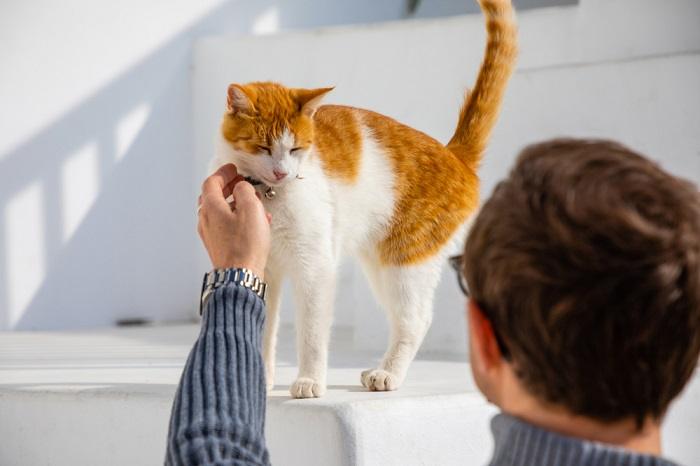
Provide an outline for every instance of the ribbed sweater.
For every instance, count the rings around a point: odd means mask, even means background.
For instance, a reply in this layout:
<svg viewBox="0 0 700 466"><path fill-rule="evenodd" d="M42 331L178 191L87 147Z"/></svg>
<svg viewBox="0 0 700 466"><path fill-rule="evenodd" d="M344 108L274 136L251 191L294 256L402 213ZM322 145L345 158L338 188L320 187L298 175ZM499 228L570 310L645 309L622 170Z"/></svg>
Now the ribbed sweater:
<svg viewBox="0 0 700 466"><path fill-rule="evenodd" d="M264 322L264 303L258 296L246 288L233 284L227 284L215 290L204 309L201 331L187 360L176 395L172 410L165 463L169 466L214 465L270 465L264 438L266 392L261 348L262 330ZM675 466L672 462L653 456L639 454L611 446L564 436L544 430L505 414L493 417L491 427L495 442L494 454L489 466Z"/></svg>
<svg viewBox="0 0 700 466"><path fill-rule="evenodd" d="M489 466L630 466L678 466L674 463L656 456L641 454L610 445L569 437L539 428L509 415L499 414L491 420L491 429L495 440L494 454Z"/></svg>
<svg viewBox="0 0 700 466"><path fill-rule="evenodd" d="M262 330L265 317L263 301L249 289L233 284L226 284L216 289L211 295L204 310L200 334L188 357L175 398L172 409L165 464L170 466L211 465L269 465L269 457L264 438L266 392L261 347Z"/></svg>

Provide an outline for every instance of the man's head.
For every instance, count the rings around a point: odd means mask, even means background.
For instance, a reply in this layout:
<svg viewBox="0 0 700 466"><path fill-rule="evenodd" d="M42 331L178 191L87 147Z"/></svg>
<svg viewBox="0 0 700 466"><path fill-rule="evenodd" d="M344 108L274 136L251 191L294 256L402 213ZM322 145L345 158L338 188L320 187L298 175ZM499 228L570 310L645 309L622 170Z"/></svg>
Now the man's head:
<svg viewBox="0 0 700 466"><path fill-rule="evenodd" d="M693 374L700 351L700 197L696 187L661 170L657 165L616 143L604 141L557 140L525 148L508 178L499 184L477 218L468 238L464 259L464 273L471 292L470 323L472 368L478 385L496 404L502 404L498 390L507 374L529 394L548 405L558 406L573 414L607 422L635 419L639 426L646 419L659 420Z"/></svg>

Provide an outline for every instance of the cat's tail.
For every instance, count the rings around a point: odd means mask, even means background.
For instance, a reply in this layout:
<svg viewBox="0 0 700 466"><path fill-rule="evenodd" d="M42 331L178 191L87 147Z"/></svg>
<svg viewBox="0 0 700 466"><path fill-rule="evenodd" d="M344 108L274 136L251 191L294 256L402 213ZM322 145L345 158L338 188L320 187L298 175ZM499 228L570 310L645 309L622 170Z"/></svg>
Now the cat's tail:
<svg viewBox="0 0 700 466"><path fill-rule="evenodd" d="M475 169L483 154L492 129L495 125L507 83L514 70L517 56L517 28L515 14L510 0L478 0L485 16L488 36L485 54L474 88L468 93L462 106L456 131L446 147L469 166Z"/></svg>

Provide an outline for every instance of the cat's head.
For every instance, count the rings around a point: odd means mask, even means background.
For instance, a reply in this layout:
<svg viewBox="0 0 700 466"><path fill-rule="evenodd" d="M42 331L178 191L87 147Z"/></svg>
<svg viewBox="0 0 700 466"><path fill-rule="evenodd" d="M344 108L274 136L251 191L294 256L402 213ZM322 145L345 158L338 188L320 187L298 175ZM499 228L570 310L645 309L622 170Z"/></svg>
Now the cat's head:
<svg viewBox="0 0 700 466"><path fill-rule="evenodd" d="M294 89L270 82L256 82L243 85L232 84L228 87L226 112L224 116L221 128L223 139L228 147L228 152L241 173L259 180L270 186L280 186L295 179L299 173L300 164L308 153L313 141L313 123L312 118L322 99L333 88L309 89Z"/></svg>

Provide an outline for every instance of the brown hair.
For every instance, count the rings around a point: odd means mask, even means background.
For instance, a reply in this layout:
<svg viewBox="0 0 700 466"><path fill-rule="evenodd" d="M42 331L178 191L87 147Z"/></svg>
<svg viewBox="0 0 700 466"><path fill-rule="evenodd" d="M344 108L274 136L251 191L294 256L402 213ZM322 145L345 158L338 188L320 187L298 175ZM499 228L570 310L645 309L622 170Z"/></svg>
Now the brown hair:
<svg viewBox="0 0 700 466"><path fill-rule="evenodd" d="M691 377L700 353L700 196L695 186L663 171L653 162L611 141L556 140L527 147L522 153L508 178L499 184L475 221L466 245L464 271L473 298L482 307L507 346L518 377L532 394L550 403L558 404L575 413L607 422L633 417L639 425L648 415L658 420Z"/></svg>

